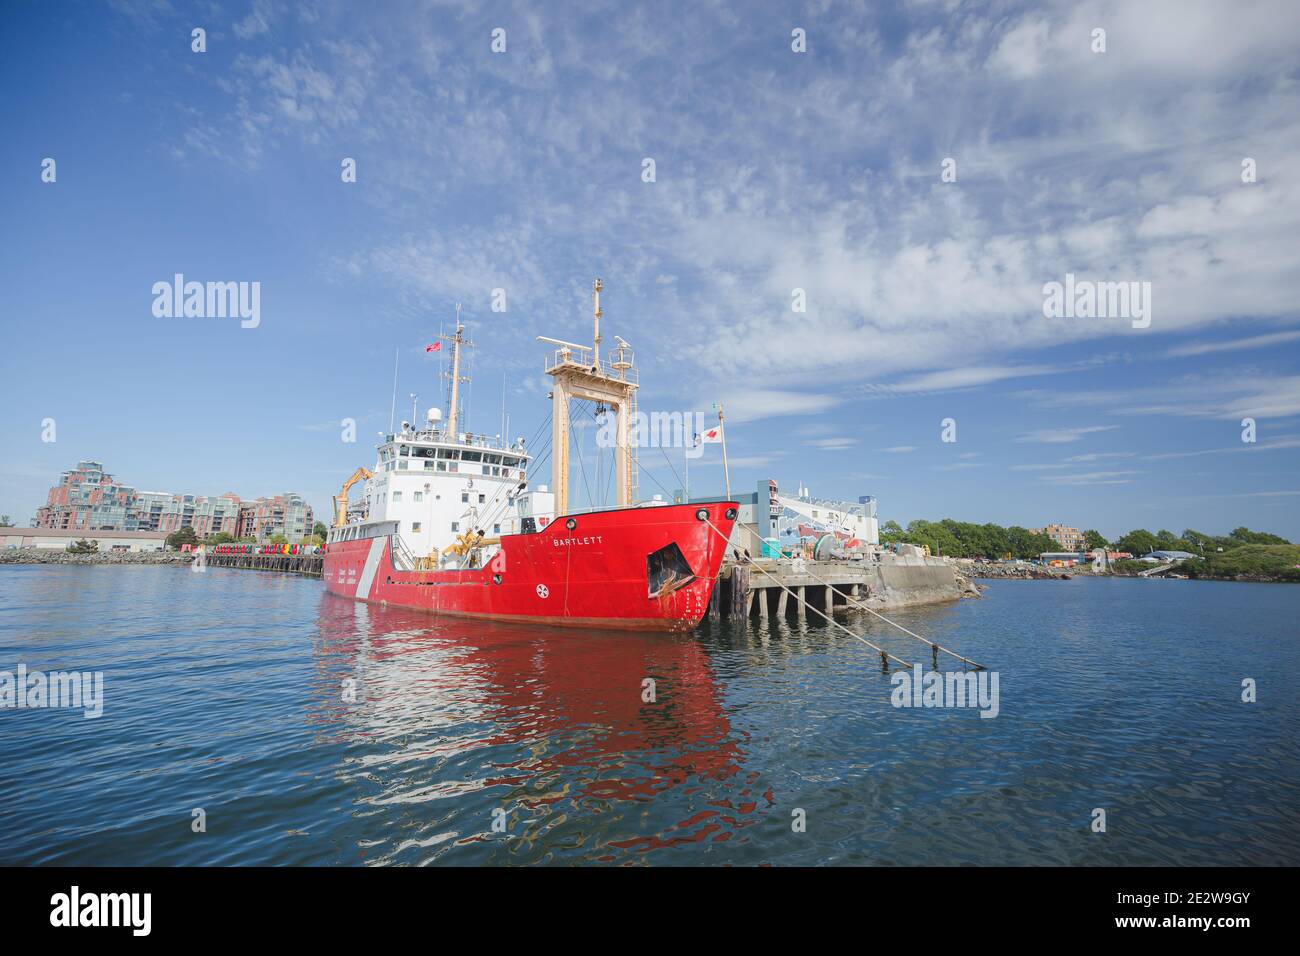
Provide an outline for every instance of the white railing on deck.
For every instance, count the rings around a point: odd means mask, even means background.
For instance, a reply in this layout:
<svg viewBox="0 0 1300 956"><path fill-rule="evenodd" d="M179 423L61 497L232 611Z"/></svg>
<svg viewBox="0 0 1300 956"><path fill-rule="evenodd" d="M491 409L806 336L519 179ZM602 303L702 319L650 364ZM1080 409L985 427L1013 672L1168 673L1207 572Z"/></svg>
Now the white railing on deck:
<svg viewBox="0 0 1300 956"><path fill-rule="evenodd" d="M395 569L405 571L416 570L416 558L405 544L400 535L395 530L390 537L392 558Z"/></svg>
<svg viewBox="0 0 1300 956"><path fill-rule="evenodd" d="M593 349L589 347L563 347L555 350L546 361L545 370L549 371L562 366L572 366L590 371L597 363L592 360ZM598 366L600 373L612 379L638 383L638 370L634 367L626 369L615 369L609 362L601 361Z"/></svg>

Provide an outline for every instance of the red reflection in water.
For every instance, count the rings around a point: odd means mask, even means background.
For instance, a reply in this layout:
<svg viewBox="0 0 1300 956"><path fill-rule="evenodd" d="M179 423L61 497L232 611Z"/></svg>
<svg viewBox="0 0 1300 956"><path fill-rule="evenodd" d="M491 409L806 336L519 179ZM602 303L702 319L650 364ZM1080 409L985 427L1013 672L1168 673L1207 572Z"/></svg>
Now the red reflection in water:
<svg viewBox="0 0 1300 956"><path fill-rule="evenodd" d="M524 808L564 802L598 813L603 801L653 801L658 794L693 780L683 794L699 793L703 781L736 781L752 786L759 774L740 779L744 755L723 709L707 655L690 634L565 630L438 617L402 609L360 604L326 595L322 600L319 628L323 643L335 655L367 657L371 662L396 661L409 651L438 646L437 693L459 692L473 694L477 720L492 725L480 746L524 745L528 755L495 766L499 772L483 781L488 786L504 784L516 788L515 801ZM709 840L725 842L759 810L753 799L734 804L726 800L710 804L733 812L706 809L669 828L669 833L609 842L608 846L641 851ZM434 680L433 675L413 669L403 681ZM348 720L346 708L335 708L325 719ZM653 680L654 700L645 700L647 679ZM770 789L763 795L765 808L773 803ZM369 701L375 689L367 683L366 696Z"/></svg>

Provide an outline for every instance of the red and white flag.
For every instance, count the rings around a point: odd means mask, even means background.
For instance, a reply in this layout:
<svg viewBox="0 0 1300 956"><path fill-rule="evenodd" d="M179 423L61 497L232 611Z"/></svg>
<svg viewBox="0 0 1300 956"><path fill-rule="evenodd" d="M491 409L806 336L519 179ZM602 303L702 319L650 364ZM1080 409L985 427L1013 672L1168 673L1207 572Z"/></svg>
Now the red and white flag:
<svg viewBox="0 0 1300 956"><path fill-rule="evenodd" d="M720 425L709 429L700 434L700 439L701 443L719 443L723 440L722 435L722 426Z"/></svg>
<svg viewBox="0 0 1300 956"><path fill-rule="evenodd" d="M437 352L441 350L442 342L437 342L432 344L426 345L426 353L431 352Z"/></svg>

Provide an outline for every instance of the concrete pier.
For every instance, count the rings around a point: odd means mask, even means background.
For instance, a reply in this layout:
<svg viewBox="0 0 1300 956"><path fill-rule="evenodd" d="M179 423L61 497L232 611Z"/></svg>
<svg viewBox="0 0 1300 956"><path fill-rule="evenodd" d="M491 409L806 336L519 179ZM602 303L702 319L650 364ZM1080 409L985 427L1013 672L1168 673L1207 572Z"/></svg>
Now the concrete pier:
<svg viewBox="0 0 1300 956"><path fill-rule="evenodd" d="M939 558L901 557L887 554L876 560L797 561L786 559L724 563L709 611L716 605L719 617L743 616L763 620L793 618L807 620L807 604L830 615L852 610L851 600L876 610L952 601L977 594L948 561Z"/></svg>

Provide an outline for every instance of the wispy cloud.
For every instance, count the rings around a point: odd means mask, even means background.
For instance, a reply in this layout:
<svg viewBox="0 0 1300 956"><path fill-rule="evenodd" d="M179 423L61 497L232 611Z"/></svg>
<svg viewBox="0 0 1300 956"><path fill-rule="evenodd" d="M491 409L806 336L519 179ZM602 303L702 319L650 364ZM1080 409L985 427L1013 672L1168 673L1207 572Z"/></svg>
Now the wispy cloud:
<svg viewBox="0 0 1300 956"><path fill-rule="evenodd" d="M1300 330L1266 334L1225 341L1193 343L1171 349L1165 354L1170 357L1189 357L1231 351L1240 351L1267 347L1300 340Z"/></svg>
<svg viewBox="0 0 1300 956"><path fill-rule="evenodd" d="M1102 471L1082 473L1073 473L1065 475L1043 475L1040 480L1060 485L1107 485L1132 483L1134 477L1146 473L1138 470L1123 470L1121 471Z"/></svg>
<svg viewBox="0 0 1300 956"><path fill-rule="evenodd" d="M1110 459L1120 459L1133 457L1137 454L1134 452L1096 452L1071 456L1065 459L1066 464L1087 463Z"/></svg>
<svg viewBox="0 0 1300 956"><path fill-rule="evenodd" d="M810 446L827 450L846 450L859 443L859 439L850 437L829 437L805 441L804 444Z"/></svg>
<svg viewBox="0 0 1300 956"><path fill-rule="evenodd" d="M737 355L751 374L858 383L904 374L896 384L864 386L868 395L926 394L1077 370L1078 363L1015 361L1014 353L1124 335L1135 342L1248 316L1295 322L1294 261L1284 250L1300 228L1300 188L1290 178L1265 176L1249 188L1212 169L1237 163L1238 142L1269 142L1283 156L1300 147L1300 91L1273 78L1292 74L1300 57L1282 38L1300 30L1300 9L1284 0L1262 0L1230 15L1166 0L1119 8L1100 0L1027 6L907 5L901 19L860 10L839 19L829 11L817 33L818 57L773 83L772 67L724 7L703 6L690 18L629 15L611 36L599 11L583 16L514 3L509 54L487 57L481 25L396 8L359 31L354 12L321 8L301 36L276 33L270 8L259 3L233 26L246 47L216 84L227 109L196 116L184 143L255 164L284 142L390 144L384 162L363 166L367 196L395 222L384 238L357 237L354 276L376 269L401 292L482 298L499 282L530 303L529 315L560 314L574 290L556 277L583 275L582 264L600 260L656 322L641 329L642 347L670 344L716 386L733 379ZM1041 285L1069 270L1104 277L1132 267L1158 290L1159 316L1141 338L1122 323L1044 320ZM490 182L493 212L470 228L422 230L415 225L479 196ZM1113 42L1103 64L1072 38L1104 21L1114 37L1144 37L1141 44ZM958 183L940 185L935 146L918 132L938 129L960 168ZM721 62L730 78L700 95L699 77ZM856 168L862 155L898 154L892 169ZM640 159L654 153L660 162L656 183L639 182ZM600 33L603 56L591 58L586 31ZM795 288L807 295L806 313L790 312ZM1185 50L1202 50L1203 69L1189 70ZM816 131L818 163L809 163L810 131ZM1226 87L1253 91L1248 99L1222 95ZM805 403L814 412L835 404L825 398ZM635 220L640 239L628 242L626 223ZM1135 183L1133 169L1154 170Z"/></svg>
<svg viewBox="0 0 1300 956"><path fill-rule="evenodd" d="M726 420L733 423L743 423L774 417L811 415L820 413L838 404L840 399L834 395L770 388L729 389L711 396L702 396L697 402L698 407L708 407L711 402L719 399L723 401Z"/></svg>
<svg viewBox="0 0 1300 956"><path fill-rule="evenodd" d="M1144 460L1167 460L1225 454L1246 454L1300 448L1300 436L1282 436L1272 440L1253 443L1241 443L1236 445L1216 448L1160 453L1141 456Z"/></svg>
<svg viewBox="0 0 1300 956"><path fill-rule="evenodd" d="M1049 444L1070 443L1078 441L1087 435L1111 430L1119 427L1114 425L1097 425L1080 427L1053 429L1042 429L1029 432L1017 437L1014 441L1025 443L1045 443Z"/></svg>

